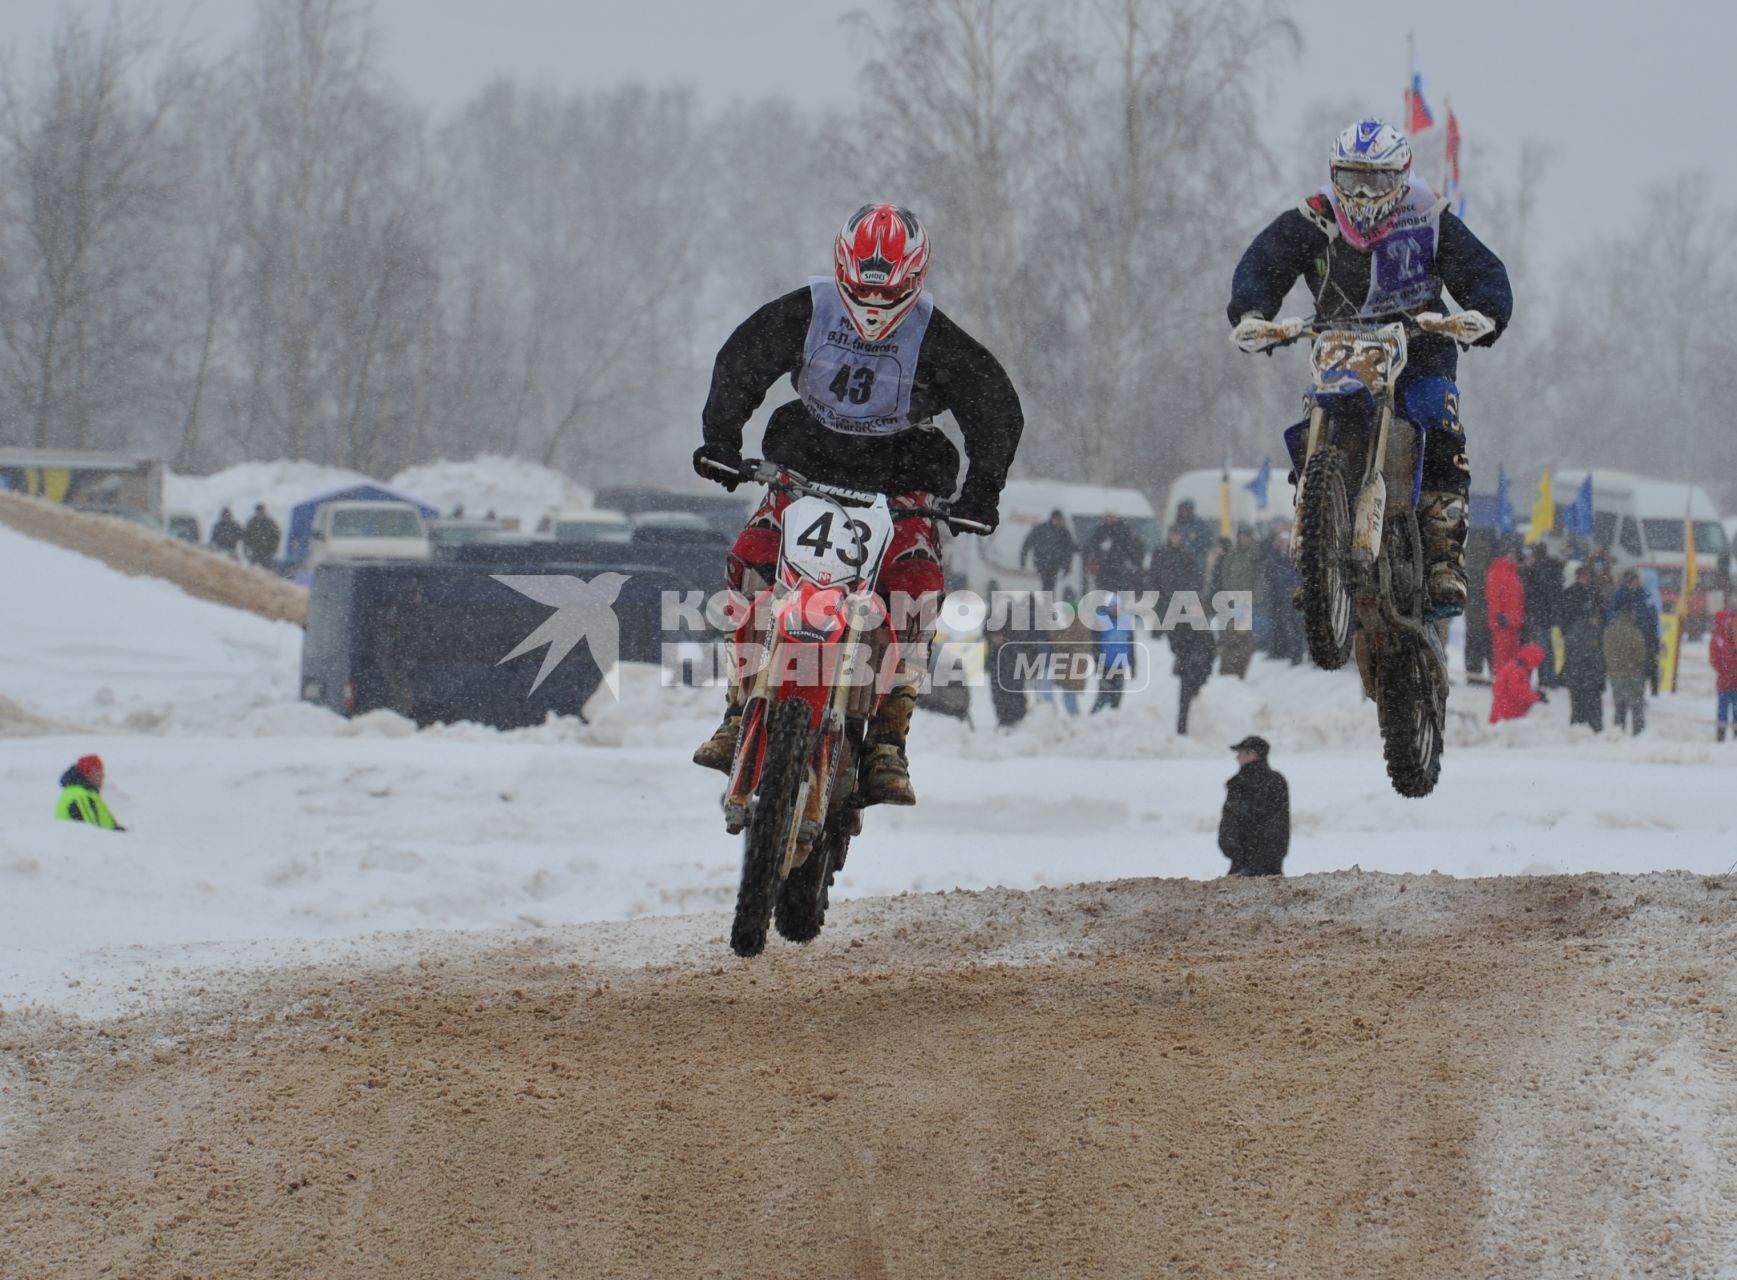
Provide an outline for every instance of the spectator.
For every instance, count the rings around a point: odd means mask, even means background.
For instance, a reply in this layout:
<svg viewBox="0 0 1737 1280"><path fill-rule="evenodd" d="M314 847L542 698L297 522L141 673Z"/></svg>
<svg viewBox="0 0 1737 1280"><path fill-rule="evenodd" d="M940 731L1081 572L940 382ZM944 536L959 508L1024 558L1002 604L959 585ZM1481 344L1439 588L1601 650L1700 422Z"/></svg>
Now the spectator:
<svg viewBox="0 0 1737 1280"><path fill-rule="evenodd" d="M1189 712L1193 702L1211 674L1216 650L1214 633L1204 625L1197 627L1184 622L1168 632L1174 657L1173 671L1179 677L1180 687L1177 733L1187 737Z"/></svg>
<svg viewBox="0 0 1737 1280"><path fill-rule="evenodd" d="M105 830L124 831L100 796L106 773L100 756L89 754L81 757L61 775L59 783L62 788L54 819L81 822Z"/></svg>
<svg viewBox="0 0 1737 1280"><path fill-rule="evenodd" d="M1145 561L1145 549L1138 534L1114 512L1106 512L1081 551L1094 585L1098 590L1119 591L1137 589L1140 567Z"/></svg>
<svg viewBox="0 0 1737 1280"><path fill-rule="evenodd" d="M1601 601L1608 603L1616 589L1615 564L1613 556L1608 547L1599 543L1585 561L1591 569L1593 582L1600 592Z"/></svg>
<svg viewBox="0 0 1737 1280"><path fill-rule="evenodd" d="M1578 612L1566 613L1562 621L1565 658L1561 682L1569 690L1571 710L1570 724L1586 724L1597 734L1603 730L1603 693L1606 677L1606 661L1599 622L1600 616L1595 598L1579 597Z"/></svg>
<svg viewBox="0 0 1737 1280"><path fill-rule="evenodd" d="M1085 691L1092 671L1096 664L1098 648L1096 633L1092 630L1087 619L1076 614L1068 626L1051 636L1053 690L1060 693L1062 707L1069 716L1079 713L1079 695ZM1050 693L1046 691L1045 700L1050 700Z"/></svg>
<svg viewBox="0 0 1737 1280"><path fill-rule="evenodd" d="M226 556L235 556L244 536L243 526L236 521L229 507L225 506L221 511L218 519L211 529L208 542L210 548Z"/></svg>
<svg viewBox="0 0 1737 1280"><path fill-rule="evenodd" d="M1591 567L1584 563L1576 563L1571 566L1572 581L1563 588L1561 599L1561 606L1564 617L1575 617L1588 610L1593 611L1595 617L1602 619L1602 606L1597 587L1593 584Z"/></svg>
<svg viewBox="0 0 1737 1280"><path fill-rule="evenodd" d="M1495 534L1488 529L1474 528L1468 532L1467 547L1468 591L1465 618L1465 666L1469 680L1477 680L1490 665L1491 640L1485 592L1485 580L1494 554Z"/></svg>
<svg viewBox="0 0 1737 1280"><path fill-rule="evenodd" d="M1227 793L1217 840L1222 853L1230 860L1229 876L1282 876L1282 863L1287 854L1290 830L1288 786L1283 776L1270 768L1268 761L1269 743L1257 736L1248 736L1233 746L1240 769L1226 782Z"/></svg>
<svg viewBox="0 0 1737 1280"><path fill-rule="evenodd" d="M1260 567L1251 529L1245 525L1238 528L1235 544L1222 554L1215 565L1211 589L1215 596L1221 592L1244 593L1252 601L1257 597L1260 580ZM1218 647L1220 673L1245 679L1256 645L1253 630L1237 628L1227 624L1219 634Z"/></svg>
<svg viewBox="0 0 1737 1280"><path fill-rule="evenodd" d="M269 566L277 559L281 534L280 526L269 516L263 503L258 503L243 531L242 542L248 561L254 565Z"/></svg>
<svg viewBox="0 0 1737 1280"><path fill-rule="evenodd" d="M1731 608L1727 606L1715 615L1709 645L1709 657L1715 673L1717 694L1717 718L1716 741L1722 742L1726 740L1728 726L1737 737L1737 621Z"/></svg>
<svg viewBox="0 0 1737 1280"><path fill-rule="evenodd" d="M1531 688L1531 677L1545 659L1542 648L1534 643L1520 646L1519 652L1497 671L1494 681L1490 724L1507 720L1524 718L1536 703L1546 700L1543 694Z"/></svg>
<svg viewBox="0 0 1737 1280"><path fill-rule="evenodd" d="M1015 660L1017 655L1034 653L1037 649L1018 644L1019 634L1004 616L1000 625L986 631L986 659L992 704L998 725L1006 729L1018 723L1026 716L1028 706L1025 679Z"/></svg>
<svg viewBox="0 0 1737 1280"><path fill-rule="evenodd" d="M1127 678L1135 674L1135 647L1131 619L1123 615L1118 597L1111 593L1102 607L1098 624L1107 628L1098 632L1100 663L1098 692L1090 711L1095 714L1099 709L1119 709Z"/></svg>
<svg viewBox="0 0 1737 1280"><path fill-rule="evenodd" d="M1168 608L1168 597L1181 592L1199 592L1203 581L1198 560L1185 544L1183 528L1179 525L1172 525L1166 535L1165 542L1152 551L1148 573L1148 587L1160 594L1159 608Z"/></svg>
<svg viewBox="0 0 1737 1280"><path fill-rule="evenodd" d="M1300 664L1305 652L1300 610L1296 607L1295 595L1301 580L1290 558L1291 527L1280 520L1274 524L1262 558L1261 581L1258 596L1268 621L1268 655L1276 661L1287 661L1294 666Z"/></svg>
<svg viewBox="0 0 1737 1280"><path fill-rule="evenodd" d="M1624 572L1620 587L1606 595L1601 591L1601 596L1607 600L1604 614L1607 624L1624 611L1633 615L1647 644L1649 668L1646 679L1656 697L1659 691L1659 662L1661 646L1658 611L1644 585L1638 571L1631 569ZM1598 586L1597 570L1593 568L1593 585Z"/></svg>
<svg viewBox="0 0 1737 1280"><path fill-rule="evenodd" d="M1645 723L1646 681L1649 664L1649 652L1644 634L1632 611L1626 609L1604 627L1602 642L1607 674L1612 693L1614 726L1619 731L1630 725L1632 734L1637 735L1643 731ZM1596 602L1596 588L1591 587L1588 569L1588 585L1592 599Z"/></svg>
<svg viewBox="0 0 1737 1280"><path fill-rule="evenodd" d="M1491 641L1491 667L1493 676L1499 677L1521 648L1526 605L1525 590L1517 563L1518 539L1510 537L1502 542L1486 576L1485 595Z"/></svg>
<svg viewBox="0 0 1737 1280"><path fill-rule="evenodd" d="M1044 592L1054 592L1058 579L1068 571L1077 549L1063 512L1056 508L1045 522L1036 526L1028 533L1021 546L1019 564L1023 570L1029 557L1040 577Z"/></svg>
<svg viewBox="0 0 1737 1280"><path fill-rule="evenodd" d="M1553 687L1566 681L1559 680L1552 656L1555 652L1554 629L1561 627L1565 641L1570 619L1561 609L1563 563L1551 556L1545 543L1541 541L1532 545L1529 557L1520 571L1524 593L1525 612L1522 638L1541 646L1546 651L1546 660L1540 672L1540 686Z"/></svg>
<svg viewBox="0 0 1737 1280"><path fill-rule="evenodd" d="M1184 544L1195 560L1196 572L1204 581L1207 557L1217 540L1209 525L1197 515L1193 500L1183 500L1178 507L1175 523L1182 532Z"/></svg>

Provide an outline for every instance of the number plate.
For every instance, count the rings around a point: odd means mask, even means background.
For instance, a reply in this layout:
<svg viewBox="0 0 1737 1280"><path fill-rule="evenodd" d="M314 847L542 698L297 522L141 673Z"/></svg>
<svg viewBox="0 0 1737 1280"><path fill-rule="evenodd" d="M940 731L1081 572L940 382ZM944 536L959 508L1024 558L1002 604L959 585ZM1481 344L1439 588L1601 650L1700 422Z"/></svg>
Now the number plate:
<svg viewBox="0 0 1737 1280"><path fill-rule="evenodd" d="M807 495L794 500L784 511L782 521L782 564L807 579L820 585L872 585L878 577L881 561L892 538L893 520L884 495L869 507L845 507L819 496Z"/></svg>

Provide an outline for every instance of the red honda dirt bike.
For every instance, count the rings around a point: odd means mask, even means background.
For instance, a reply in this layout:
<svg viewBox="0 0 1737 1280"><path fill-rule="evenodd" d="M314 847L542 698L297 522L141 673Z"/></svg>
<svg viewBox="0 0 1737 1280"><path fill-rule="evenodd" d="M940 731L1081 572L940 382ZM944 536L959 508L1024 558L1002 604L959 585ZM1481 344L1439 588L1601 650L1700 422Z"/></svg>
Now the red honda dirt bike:
<svg viewBox="0 0 1737 1280"><path fill-rule="evenodd" d="M783 512L780 553L774 583L758 600L737 634L737 648L746 676L740 735L723 803L727 831L744 836L743 868L731 936L732 951L747 958L763 951L770 920L790 942L811 942L823 925L830 887L843 865L851 838L861 832L863 800L857 781L868 727L898 667L900 650L876 587L896 519L942 519L957 531L989 533L989 527L949 516L944 506L892 509L886 496L816 483L778 465L748 459L737 474L794 496Z"/></svg>

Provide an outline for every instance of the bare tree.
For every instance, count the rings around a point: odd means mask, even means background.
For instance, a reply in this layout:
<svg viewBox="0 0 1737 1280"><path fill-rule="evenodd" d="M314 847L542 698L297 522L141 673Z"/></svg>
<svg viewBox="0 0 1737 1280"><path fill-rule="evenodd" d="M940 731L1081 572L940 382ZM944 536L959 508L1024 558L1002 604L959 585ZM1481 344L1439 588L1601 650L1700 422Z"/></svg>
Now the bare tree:
<svg viewBox="0 0 1737 1280"><path fill-rule="evenodd" d="M138 432L137 420L153 408L156 306L150 283L153 259L172 211L177 175L162 142L167 123L197 77L174 58L159 60L151 37L117 15L96 31L76 17L64 21L54 36L46 67L34 81L8 74L0 88L0 255L6 266L0 285L0 375L19 436L37 445L111 446Z"/></svg>

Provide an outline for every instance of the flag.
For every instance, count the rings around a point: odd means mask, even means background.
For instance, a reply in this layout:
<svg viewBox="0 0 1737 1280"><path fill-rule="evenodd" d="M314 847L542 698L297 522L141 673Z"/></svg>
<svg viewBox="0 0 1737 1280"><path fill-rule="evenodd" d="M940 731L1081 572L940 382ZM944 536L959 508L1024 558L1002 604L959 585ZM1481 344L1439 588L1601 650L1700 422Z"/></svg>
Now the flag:
<svg viewBox="0 0 1737 1280"><path fill-rule="evenodd" d="M1270 457L1264 460L1256 476L1243 486L1254 495L1257 510L1265 511L1267 507L1267 496L1271 473Z"/></svg>
<svg viewBox="0 0 1737 1280"><path fill-rule="evenodd" d="M1527 545L1536 542L1552 532L1557 517L1553 494L1551 471L1546 470L1541 477L1538 496L1532 508L1529 528L1525 538Z"/></svg>
<svg viewBox="0 0 1737 1280"><path fill-rule="evenodd" d="M1442 193L1456 217L1463 217L1466 202L1461 183L1460 153L1461 149L1461 135L1455 114L1449 104L1447 112L1444 177Z"/></svg>
<svg viewBox="0 0 1737 1280"><path fill-rule="evenodd" d="M1434 118L1424 98L1421 74L1418 70L1414 50L1412 50L1410 83L1405 93L1405 107L1406 133L1413 135L1433 127ZM1408 50L1412 46L1408 38Z"/></svg>
<svg viewBox="0 0 1737 1280"><path fill-rule="evenodd" d="M1219 510L1220 537L1230 538L1232 528L1231 517L1229 466L1227 462L1221 474Z"/></svg>
<svg viewBox="0 0 1737 1280"><path fill-rule="evenodd" d="M1684 618L1688 616L1690 600L1696 588L1698 579L1698 570L1693 521L1685 516L1685 558L1679 598L1677 605L1677 613Z"/></svg>
<svg viewBox="0 0 1737 1280"><path fill-rule="evenodd" d="M1511 498L1509 481L1503 468L1499 466L1498 471L1496 499L1496 526L1498 533L1506 535L1515 532L1516 520Z"/></svg>
<svg viewBox="0 0 1737 1280"><path fill-rule="evenodd" d="M1564 516L1564 531L1581 539L1590 539L1593 535L1594 525L1593 510L1592 474L1589 470L1582 483L1575 499Z"/></svg>

